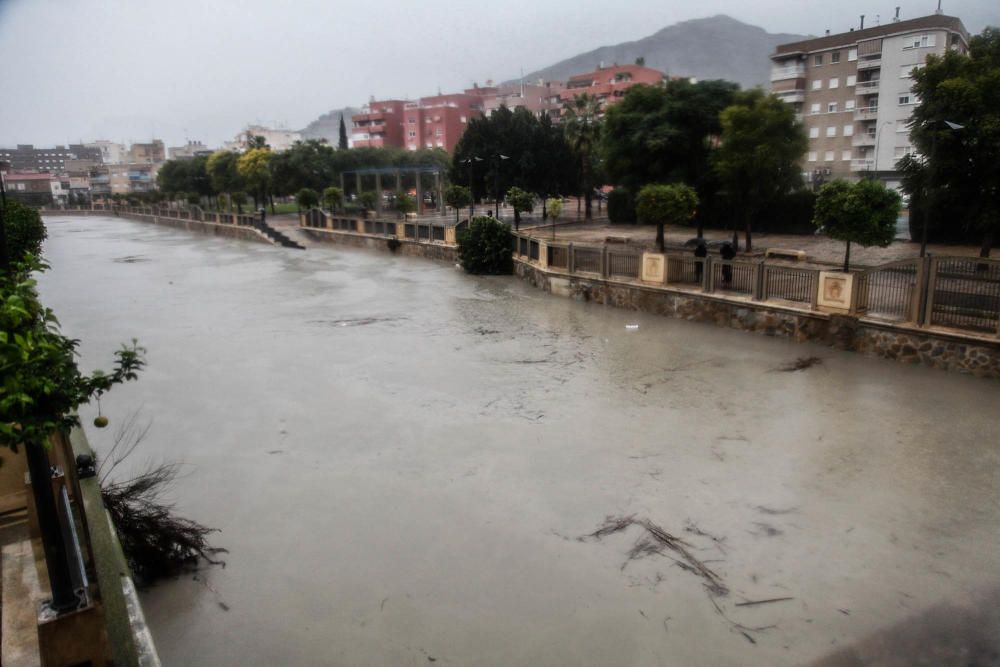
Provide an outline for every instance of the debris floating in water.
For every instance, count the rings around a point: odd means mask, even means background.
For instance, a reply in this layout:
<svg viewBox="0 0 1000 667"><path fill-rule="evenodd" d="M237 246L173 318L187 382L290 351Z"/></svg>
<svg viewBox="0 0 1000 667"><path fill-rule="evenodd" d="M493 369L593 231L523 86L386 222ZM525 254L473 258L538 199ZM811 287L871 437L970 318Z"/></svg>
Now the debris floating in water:
<svg viewBox="0 0 1000 667"><path fill-rule="evenodd" d="M639 326L638 324L626 324L625 327L628 330L636 330L640 327Z"/></svg>

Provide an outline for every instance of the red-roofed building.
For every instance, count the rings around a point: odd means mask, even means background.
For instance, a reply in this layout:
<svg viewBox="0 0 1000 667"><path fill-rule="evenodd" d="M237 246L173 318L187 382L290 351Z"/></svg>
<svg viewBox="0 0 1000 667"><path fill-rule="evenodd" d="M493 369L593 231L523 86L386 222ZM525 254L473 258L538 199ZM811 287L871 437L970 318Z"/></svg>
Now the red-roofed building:
<svg viewBox="0 0 1000 667"><path fill-rule="evenodd" d="M53 194L51 183L53 177L50 173L8 171L2 174L7 195L16 201L35 206L45 205L52 202Z"/></svg>
<svg viewBox="0 0 1000 667"><path fill-rule="evenodd" d="M597 98L603 107L620 99L628 88L640 84L654 85L662 81L667 77L664 73L654 69L639 65L615 65L610 67L601 66L595 71L573 76L567 81L565 89L560 92L559 97L562 102L570 101L576 96L586 93Z"/></svg>

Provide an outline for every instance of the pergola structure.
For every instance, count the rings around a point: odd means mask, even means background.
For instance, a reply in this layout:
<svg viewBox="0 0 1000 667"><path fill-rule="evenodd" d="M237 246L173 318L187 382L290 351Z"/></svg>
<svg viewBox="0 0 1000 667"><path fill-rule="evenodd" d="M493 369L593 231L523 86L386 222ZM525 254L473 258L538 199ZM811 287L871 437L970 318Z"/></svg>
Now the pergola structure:
<svg viewBox="0 0 1000 667"><path fill-rule="evenodd" d="M356 181L356 193L362 193L361 180L363 176L375 175L376 212L381 215L382 209L382 176L393 176L396 191L402 190L402 176L413 174L416 185L416 193L417 213L422 214L424 209L422 180L421 176L425 174L434 174L437 206L439 213L444 213L442 168L431 166L411 166L403 167L365 168L345 171L340 174L340 187L345 193L345 175L354 174Z"/></svg>

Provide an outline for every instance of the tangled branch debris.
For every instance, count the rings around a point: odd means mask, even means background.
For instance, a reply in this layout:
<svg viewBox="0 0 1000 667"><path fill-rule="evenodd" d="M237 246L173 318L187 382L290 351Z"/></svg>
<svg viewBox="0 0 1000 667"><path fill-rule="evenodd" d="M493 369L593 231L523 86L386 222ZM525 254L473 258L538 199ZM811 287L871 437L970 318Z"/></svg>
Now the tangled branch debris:
<svg viewBox="0 0 1000 667"><path fill-rule="evenodd" d="M143 585L148 585L161 578L175 576L196 567L201 559L211 564L225 564L213 557L220 553L226 553L225 549L209 547L206 536L217 530L208 528L192 520L173 515L173 506L162 501L161 493L177 477L178 469L177 464L162 464L151 467L144 472L125 481L106 484L102 489L103 500L115 526L133 575Z"/></svg>
<svg viewBox="0 0 1000 667"><path fill-rule="evenodd" d="M638 519L633 515L622 517L607 517L602 525L592 533L580 538L582 541L588 538L599 540L609 535L623 531L634 525L639 526L645 530L645 534L636 542L630 550L623 568L630 562L651 555L667 555L665 551L670 551L676 556L673 560L683 569L701 577L707 589L714 595L726 595L730 591L718 575L702 561L691 553L692 545L681 538L671 534L648 519Z"/></svg>
<svg viewBox="0 0 1000 667"><path fill-rule="evenodd" d="M116 468L136 450L149 431L149 424L139 425L134 412L123 423L115 435L115 443L98 468L102 497L117 532L133 576L140 585L149 585L162 578L171 577L196 568L201 561L225 566L224 562L216 559L217 554L228 553L226 549L210 547L206 536L217 531L192 520L175 516L172 505L163 500L163 494L176 478L180 470L177 464L150 465L144 472L121 481L109 479Z"/></svg>
<svg viewBox="0 0 1000 667"><path fill-rule="evenodd" d="M811 367L822 363L822 359L815 356L811 356L809 357L798 357L795 361L780 368L783 372L793 372L807 369Z"/></svg>

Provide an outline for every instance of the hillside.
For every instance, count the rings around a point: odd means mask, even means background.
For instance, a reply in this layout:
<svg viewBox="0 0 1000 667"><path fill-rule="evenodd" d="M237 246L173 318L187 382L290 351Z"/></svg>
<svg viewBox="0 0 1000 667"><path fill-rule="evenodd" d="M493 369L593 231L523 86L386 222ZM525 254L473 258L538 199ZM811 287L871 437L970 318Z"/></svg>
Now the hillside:
<svg viewBox="0 0 1000 667"><path fill-rule="evenodd" d="M640 40L602 47L578 55L525 75L524 80L566 80L569 76L594 70L602 63L606 65L632 63L639 57L644 57L646 65L673 75L695 77L699 79L726 79L740 83L743 88L769 84L769 56L778 44L804 39L808 36L789 34L774 34L724 15L686 21L672 25Z"/></svg>
<svg viewBox="0 0 1000 667"><path fill-rule="evenodd" d="M360 112L360 108L352 107L345 107L341 109L335 109L323 114L300 131L304 139L326 139L330 145L337 146L339 139L339 125L341 114L343 114L349 138L351 133L351 116Z"/></svg>

